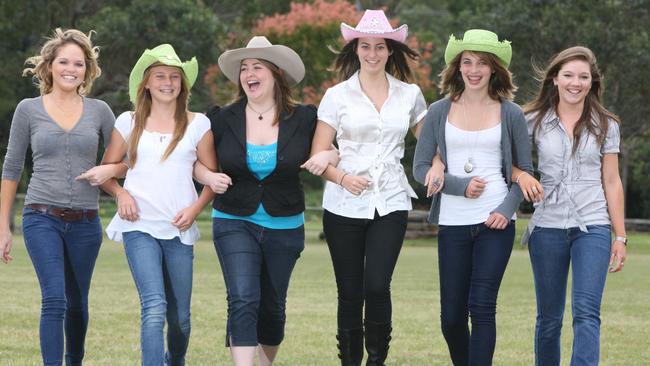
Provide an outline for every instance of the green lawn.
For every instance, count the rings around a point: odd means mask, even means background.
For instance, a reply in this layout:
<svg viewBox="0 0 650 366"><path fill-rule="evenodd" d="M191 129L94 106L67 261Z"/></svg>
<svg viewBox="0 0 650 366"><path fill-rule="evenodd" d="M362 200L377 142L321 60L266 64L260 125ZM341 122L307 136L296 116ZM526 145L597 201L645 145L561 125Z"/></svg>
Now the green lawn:
<svg viewBox="0 0 650 366"><path fill-rule="evenodd" d="M439 328L439 306L436 251L431 240L408 242L402 253L393 279L393 338L388 361L388 365L450 365L446 347ZM277 359L276 365L333 365L337 364L335 340L336 295L334 280L327 247L316 239L321 225L313 219L307 226L308 244L295 270L288 298L288 318L285 341ZM139 307L137 295L125 259L121 245L106 240L98 260L91 291L91 321L87 338L86 365L139 365ZM646 365L649 358L650 322L648 308L650 300L650 235L632 235L629 259L623 273L609 276L603 309L601 365ZM8 266L0 265L0 282L2 289L0 300L0 365L38 365L40 361L38 334L40 298L36 277L20 236L15 236L13 253L15 260ZM192 337L187 361L189 365L229 365L229 355L224 343L226 308L224 285L210 238L209 220L201 220L201 230L205 240L196 244L194 286L192 310ZM535 310L534 290L527 252L518 248L513 254L501 290L497 315L498 337L494 365L531 365L533 361L533 337ZM571 334L570 303L568 303L563 339L563 365L569 362Z"/></svg>

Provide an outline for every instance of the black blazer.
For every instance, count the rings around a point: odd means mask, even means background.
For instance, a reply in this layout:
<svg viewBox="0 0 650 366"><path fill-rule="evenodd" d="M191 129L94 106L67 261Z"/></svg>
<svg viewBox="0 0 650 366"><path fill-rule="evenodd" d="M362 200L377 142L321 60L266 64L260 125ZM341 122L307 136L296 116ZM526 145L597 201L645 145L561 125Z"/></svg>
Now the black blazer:
<svg viewBox="0 0 650 366"><path fill-rule="evenodd" d="M291 216L303 212L305 208L303 187L299 179L300 167L309 157L317 119L317 108L312 105L298 105L290 116L280 115L276 166L275 170L261 181L249 170L246 159L246 130L245 113L246 99L221 108L217 106L210 108L207 115L210 119L220 170L231 178L233 183L224 194L215 196L212 207L226 213L239 216L253 215L261 202L268 213L272 216Z"/></svg>

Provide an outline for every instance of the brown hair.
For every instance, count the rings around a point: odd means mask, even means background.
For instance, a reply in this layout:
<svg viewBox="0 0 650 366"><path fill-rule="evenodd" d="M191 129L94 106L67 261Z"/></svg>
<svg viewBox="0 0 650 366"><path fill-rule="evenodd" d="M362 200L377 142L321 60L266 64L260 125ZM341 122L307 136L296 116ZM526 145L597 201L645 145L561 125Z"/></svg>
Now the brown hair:
<svg viewBox="0 0 650 366"><path fill-rule="evenodd" d="M572 155L579 145L582 133L586 130L597 138L598 143L602 145L606 137L610 118L620 124L619 117L607 110L602 104L602 95L604 87L602 83L602 77L598 67L596 58L592 51L586 47L576 46L564 50L553 56L545 69L534 66L540 85L537 95L523 107L525 113L536 113L534 125L534 133L538 132L542 121L550 110L556 111L559 103L558 87L554 85L554 79L565 64L575 60L585 61L589 64L592 82L590 89L584 101L584 107L581 115L574 128L574 139Z"/></svg>
<svg viewBox="0 0 650 366"><path fill-rule="evenodd" d="M409 82L413 77L412 71L408 63L408 59L416 62L419 58L419 53L412 49L404 43L398 42L391 39L385 39L386 45L390 53L384 70L394 77L404 82ZM360 69L360 64L358 56L356 52L358 45L358 37L348 42L339 52L332 50L337 54L332 68L337 74L339 81L344 81L351 77L356 71Z"/></svg>
<svg viewBox="0 0 650 366"><path fill-rule="evenodd" d="M465 89L465 85L460 70L460 64L462 56L464 52L470 52L486 62L494 72L491 74L488 86L488 93L491 98L497 100L501 99L512 100L517 87L513 82L512 78L512 74L499 60L496 56L490 53L478 51L465 51L458 54L451 62L447 64L439 75L441 78L441 92L449 96L451 100L457 101Z"/></svg>
<svg viewBox="0 0 650 366"><path fill-rule="evenodd" d="M291 96L291 90L288 81L284 75L284 71L274 64L273 63L263 59L257 59L270 70L275 82L274 85L274 98L276 105L276 113L272 124L274 125L280 122L280 115L283 111L287 118L292 114L297 104ZM233 102L237 102L247 98L247 97L240 81L238 81L238 92L235 97Z"/></svg>
<svg viewBox="0 0 650 366"><path fill-rule="evenodd" d="M41 96L52 92L53 85L52 74L50 70L52 63L57 56L59 49L68 44L74 44L80 47L84 54L85 63L86 69L83 82L77 89L77 93L81 95L86 95L90 92L94 80L101 75L101 70L98 64L98 57L99 51L98 47L92 45L91 38L93 31L90 31L87 35L76 29L69 29L64 31L60 28L56 28L41 49L39 55L33 56L26 59L25 64L33 66L25 68L22 73L23 77L32 74L35 85L39 87Z"/></svg>
<svg viewBox="0 0 650 366"><path fill-rule="evenodd" d="M145 128L147 119L151 113L152 99L150 91L145 87L151 75L152 68L156 66L168 66L156 61L144 71L142 80L138 86L135 103L135 111L133 115L134 125L127 142L128 146L128 152L129 166L133 167L137 160L137 149L140 138ZM183 76L181 78L181 89L176 101L176 107L174 115L175 125L172 140L161 158L161 161L166 160L183 137L189 123L187 112L187 108L190 95L188 84L181 68L178 68Z"/></svg>

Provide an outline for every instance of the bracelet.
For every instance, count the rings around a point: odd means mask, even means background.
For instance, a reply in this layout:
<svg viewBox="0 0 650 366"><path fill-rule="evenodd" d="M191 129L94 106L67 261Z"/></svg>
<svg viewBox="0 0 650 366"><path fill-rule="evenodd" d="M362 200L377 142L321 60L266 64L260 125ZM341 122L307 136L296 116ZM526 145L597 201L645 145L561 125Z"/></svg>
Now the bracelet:
<svg viewBox="0 0 650 366"><path fill-rule="evenodd" d="M627 237L623 236L615 236L614 242L615 241L617 241L623 243L626 247L627 245Z"/></svg>
<svg viewBox="0 0 650 366"><path fill-rule="evenodd" d="M342 183L344 178L347 174L348 173L344 172L343 173L340 178L339 180L338 178L338 183L337 183L338 185L342 185Z"/></svg>
<svg viewBox="0 0 650 366"><path fill-rule="evenodd" d="M523 171L519 173L515 181L518 185L519 183L519 181L522 175L526 173L527 172Z"/></svg>

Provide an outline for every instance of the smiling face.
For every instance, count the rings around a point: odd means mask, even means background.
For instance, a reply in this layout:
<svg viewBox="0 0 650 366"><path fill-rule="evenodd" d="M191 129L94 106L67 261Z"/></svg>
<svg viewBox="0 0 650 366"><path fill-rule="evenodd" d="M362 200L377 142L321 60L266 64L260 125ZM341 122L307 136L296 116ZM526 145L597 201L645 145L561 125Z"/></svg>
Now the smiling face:
<svg viewBox="0 0 650 366"><path fill-rule="evenodd" d="M179 68L170 66L161 65L151 67L148 71L148 77L145 84L145 88L150 92L152 99L160 102L167 103L175 101L181 92L182 76L183 78L182 72Z"/></svg>
<svg viewBox="0 0 650 366"><path fill-rule="evenodd" d="M460 72L466 89L473 90L487 89L491 76L494 70L490 67L489 63L478 53L474 52L464 51L460 58Z"/></svg>
<svg viewBox="0 0 650 366"><path fill-rule="evenodd" d="M77 45L73 43L67 43L59 48L56 55L49 68L52 75L52 88L68 92L77 90L84 80L86 69L86 64L83 50Z"/></svg>
<svg viewBox="0 0 650 366"><path fill-rule="evenodd" d="M559 102L573 105L583 103L591 88L592 82L591 70L589 63L583 60L573 60L564 64L560 69L558 73L553 79L553 83L558 88Z"/></svg>
<svg viewBox="0 0 650 366"><path fill-rule="evenodd" d="M241 86L249 100L261 101L267 98L273 98L274 92L275 80L271 71L264 63L257 59L245 59L241 62L240 73L240 80Z"/></svg>
<svg viewBox="0 0 650 366"><path fill-rule="evenodd" d="M380 72L384 72L387 61L392 52L388 48L386 41L382 38L359 38L356 51L360 64L360 69L364 72L375 73Z"/></svg>

